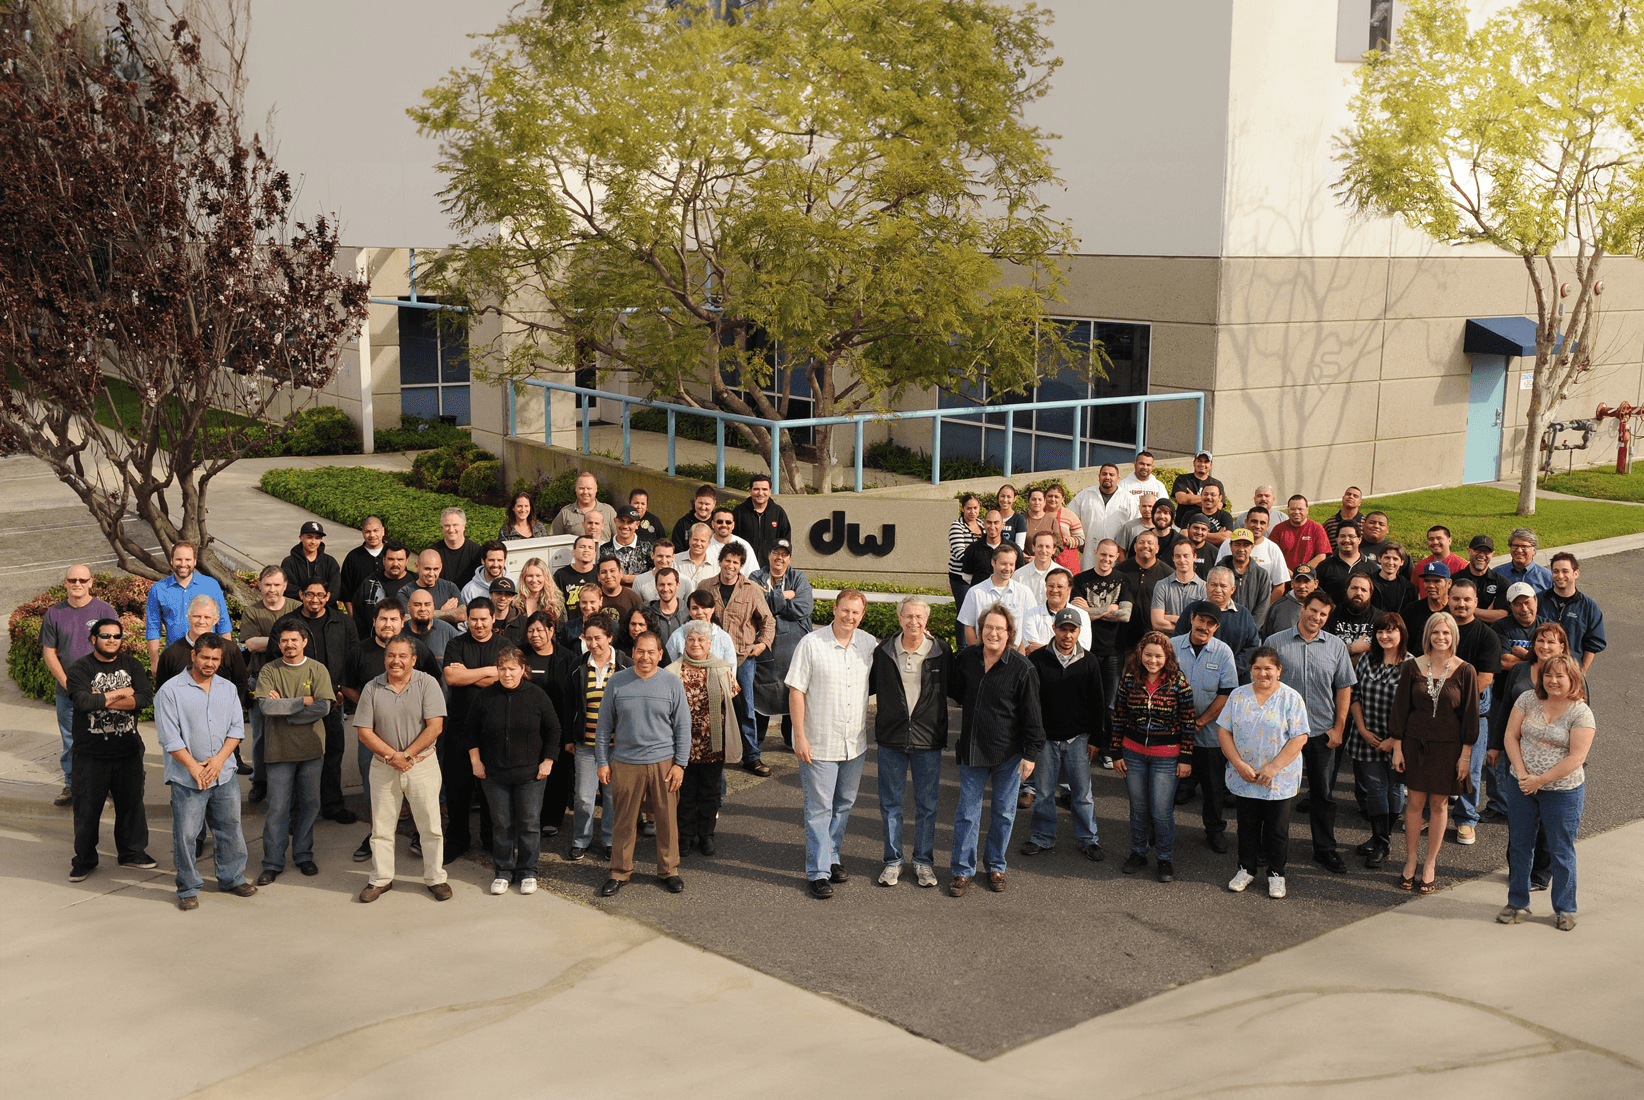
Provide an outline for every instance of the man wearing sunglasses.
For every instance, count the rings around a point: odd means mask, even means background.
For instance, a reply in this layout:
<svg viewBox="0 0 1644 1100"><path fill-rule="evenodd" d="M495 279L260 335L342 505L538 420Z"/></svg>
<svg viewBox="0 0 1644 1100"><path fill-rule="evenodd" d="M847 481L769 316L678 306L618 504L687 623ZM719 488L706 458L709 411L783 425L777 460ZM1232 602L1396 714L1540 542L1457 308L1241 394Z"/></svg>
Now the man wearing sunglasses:
<svg viewBox="0 0 1644 1100"><path fill-rule="evenodd" d="M93 652L70 665L66 682L74 710L73 747L73 777L74 852L69 881L82 882L98 864L99 820L106 800L112 795L115 809L114 836L119 865L148 870L158 865L147 852L148 830L144 805L144 744L137 727L136 714L151 705L153 696L147 672L132 654L122 652L123 631L118 618L99 618L88 631Z"/></svg>
<svg viewBox="0 0 1644 1100"><path fill-rule="evenodd" d="M75 564L68 569L64 582L66 597L47 611L43 620L39 636L44 662L56 681L55 704L62 745L60 761L64 785L54 804L62 808L72 803L72 779L73 707L67 684L67 667L92 652L91 626L102 618L118 619L116 610L105 601L92 595L92 573L86 564Z"/></svg>

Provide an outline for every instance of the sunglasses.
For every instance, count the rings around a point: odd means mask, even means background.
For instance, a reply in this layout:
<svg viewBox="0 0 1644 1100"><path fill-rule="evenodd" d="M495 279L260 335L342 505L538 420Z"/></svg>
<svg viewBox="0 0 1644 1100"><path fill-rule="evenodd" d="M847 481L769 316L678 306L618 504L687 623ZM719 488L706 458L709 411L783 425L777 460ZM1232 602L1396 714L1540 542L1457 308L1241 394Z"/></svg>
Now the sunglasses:
<svg viewBox="0 0 1644 1100"><path fill-rule="evenodd" d="M113 633L99 632L95 637L100 640L108 640L119 639L123 637L123 632L117 632Z"/></svg>

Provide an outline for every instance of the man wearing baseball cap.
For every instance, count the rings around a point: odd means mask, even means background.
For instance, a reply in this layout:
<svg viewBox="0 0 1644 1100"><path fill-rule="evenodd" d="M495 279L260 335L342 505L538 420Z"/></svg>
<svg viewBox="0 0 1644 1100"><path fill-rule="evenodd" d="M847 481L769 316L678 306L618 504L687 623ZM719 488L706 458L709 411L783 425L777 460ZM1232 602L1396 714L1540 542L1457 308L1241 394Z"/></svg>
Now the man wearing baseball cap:
<svg viewBox="0 0 1644 1100"><path fill-rule="evenodd" d="M1219 744L1216 720L1238 682L1236 659L1229 645L1215 637L1222 621L1223 609L1206 599L1189 604L1182 617L1188 621L1188 629L1170 639L1179 665L1192 690L1196 716L1191 777L1179 782L1175 802L1179 806L1191 799L1195 785L1202 784L1204 790L1202 817L1208 846L1217 853L1227 852L1226 825L1222 812L1227 793L1225 780L1226 762Z"/></svg>
<svg viewBox="0 0 1644 1100"><path fill-rule="evenodd" d="M1207 450L1198 452L1192 460L1192 473L1177 476L1172 485L1171 493L1179 513L1189 515L1205 510L1202 492L1205 485L1215 485L1218 490L1218 499L1224 499L1226 495L1225 485L1211 475L1213 454Z"/></svg>
<svg viewBox="0 0 1644 1100"><path fill-rule="evenodd" d="M1473 537L1469 544L1467 569L1455 575L1471 577L1477 590L1478 602L1475 615L1479 620L1492 625L1507 617L1510 610L1506 592L1512 581L1489 565L1496 548L1490 535L1480 534Z"/></svg>
<svg viewBox="0 0 1644 1100"><path fill-rule="evenodd" d="M640 512L633 504L624 504L615 509L614 531L613 537L599 548L599 557L611 556L616 558L621 568L621 583L626 587L632 587L637 577L651 568L652 543L641 539L639 532Z"/></svg>
<svg viewBox="0 0 1644 1100"><path fill-rule="evenodd" d="M1273 602L1263 626L1264 639L1295 627L1308 598L1319 585L1315 568L1306 564L1295 567L1289 591Z"/></svg>
<svg viewBox="0 0 1644 1100"><path fill-rule="evenodd" d="M1103 716L1107 708L1100 667L1081 640L1081 633L1088 638L1088 617L1080 610L1065 605L1051 616L1051 643L1038 648L1028 657L1036 672L1045 740L1031 779L1036 788L1030 837L1020 852L1031 857L1052 849L1057 833L1056 789L1060 782L1068 783L1075 844L1080 852L1092 861L1102 861L1091 783L1090 763L1098 749L1106 749Z"/></svg>
<svg viewBox="0 0 1644 1100"><path fill-rule="evenodd" d="M1421 599L1399 610L1407 626L1407 646L1411 656L1419 656L1423 652L1426 622L1431 616L1440 611L1448 611L1448 599L1452 577L1450 569L1441 561L1428 560L1418 571L1417 580Z"/></svg>
<svg viewBox="0 0 1644 1100"><path fill-rule="evenodd" d="M341 588L341 568L337 561L325 551L325 532L321 523L313 520L301 524L298 542L284 560L281 567L287 582L287 593L299 593L314 580L324 580L330 595L330 600L334 603L344 597Z"/></svg>

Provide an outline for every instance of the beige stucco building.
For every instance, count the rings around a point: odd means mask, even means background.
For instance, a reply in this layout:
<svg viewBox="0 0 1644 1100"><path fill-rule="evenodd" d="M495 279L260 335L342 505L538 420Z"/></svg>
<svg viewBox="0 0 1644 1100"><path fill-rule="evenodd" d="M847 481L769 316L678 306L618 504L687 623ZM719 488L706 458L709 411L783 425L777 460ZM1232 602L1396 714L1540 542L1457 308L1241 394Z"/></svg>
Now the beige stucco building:
<svg viewBox="0 0 1644 1100"><path fill-rule="evenodd" d="M1534 304L1521 261L1486 250L1443 247L1389 220L1355 221L1334 198L1333 138L1344 125L1356 55L1368 46L1377 5L1370 0L1053 0L1055 49L1066 61L1032 120L1059 135L1051 149L1065 187L1047 197L1080 239L1060 313L1126 356L1100 394L1206 391L1206 441L1238 505L1258 482L1320 498L1354 482L1371 494L1510 476L1524 447L1525 360L1466 351L1468 319L1526 316ZM257 10L251 57L254 107L277 106L281 162L303 176L303 205L336 212L378 299L409 295L409 248L433 250L452 242L439 206L435 143L419 138L403 110L469 51L466 34L494 28L509 0L335 4L293 0ZM364 422L395 423L400 411L463 411L482 441L501 451L508 403L498 388L458 379L415 310L380 304L371 310L368 383L354 351L327 397ZM1556 412L1561 419L1590 416L1598 402L1644 401L1644 263L1608 260L1591 371ZM1072 452L1065 425L1045 413L1014 445L1018 466L1065 467ZM1144 432L1149 446L1178 453L1192 446L1192 412L1184 405L1150 414ZM1082 434L1081 465L1131 446L1135 422L1108 416ZM943 452L999 455L1001 432L944 426ZM913 447L929 447L928 425L886 429ZM1614 458L1613 421L1585 458ZM1052 378L1043 396L1082 396L1079 386ZM570 411L555 409L556 441L570 443ZM541 406L527 403L523 424L540 433ZM962 399L924 393L910 407ZM360 44L388 63L361 63Z"/></svg>

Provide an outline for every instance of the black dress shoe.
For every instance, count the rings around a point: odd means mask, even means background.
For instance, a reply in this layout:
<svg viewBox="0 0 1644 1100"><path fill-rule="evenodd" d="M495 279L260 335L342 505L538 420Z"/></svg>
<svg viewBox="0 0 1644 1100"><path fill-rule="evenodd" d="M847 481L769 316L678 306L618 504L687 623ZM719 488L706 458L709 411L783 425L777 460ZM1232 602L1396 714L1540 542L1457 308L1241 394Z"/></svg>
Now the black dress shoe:
<svg viewBox="0 0 1644 1100"><path fill-rule="evenodd" d="M253 804L263 802L266 798L266 783L253 782L250 787L247 797L247 801Z"/></svg>
<svg viewBox="0 0 1644 1100"><path fill-rule="evenodd" d="M828 879L810 879L809 886L809 891L814 898L821 899L832 898L834 891Z"/></svg>
<svg viewBox="0 0 1644 1100"><path fill-rule="evenodd" d="M1372 847L1371 851L1365 854L1364 864L1367 869L1375 869L1381 867L1389 858L1390 850L1387 845L1382 844Z"/></svg>
<svg viewBox="0 0 1644 1100"><path fill-rule="evenodd" d="M1080 849L1081 853L1088 859L1092 861L1101 861L1105 859L1105 853L1099 844L1092 843L1084 846Z"/></svg>
<svg viewBox="0 0 1644 1100"><path fill-rule="evenodd" d="M1333 850L1328 851L1315 851L1313 860L1334 873L1343 874L1347 872L1347 866L1341 855Z"/></svg>
<svg viewBox="0 0 1644 1100"><path fill-rule="evenodd" d="M1215 852L1219 854L1225 854L1229 849L1229 844L1226 836L1224 832L1216 832L1207 834L1206 841L1209 847Z"/></svg>
<svg viewBox="0 0 1644 1100"><path fill-rule="evenodd" d="M715 838L711 835L700 837L698 843L699 849L704 856L714 856L716 849Z"/></svg>
<svg viewBox="0 0 1644 1100"><path fill-rule="evenodd" d="M1357 855L1364 856L1368 856L1377 844L1376 840L1373 838L1355 846L1354 850Z"/></svg>
<svg viewBox="0 0 1644 1100"><path fill-rule="evenodd" d="M297 863L297 867L304 876L312 877L319 873L319 868L314 861L305 861Z"/></svg>
<svg viewBox="0 0 1644 1100"><path fill-rule="evenodd" d="M328 816L330 820L336 823L345 825L357 823L359 819L357 815L345 808L339 810L334 814Z"/></svg>
<svg viewBox="0 0 1644 1100"><path fill-rule="evenodd" d="M1135 873L1147 865L1147 855L1132 851L1121 866L1121 872L1128 875Z"/></svg>
<svg viewBox="0 0 1644 1100"><path fill-rule="evenodd" d="M560 830L558 826L552 825L543 825L540 830L540 835L545 838L549 838L557 836Z"/></svg>
<svg viewBox="0 0 1644 1100"><path fill-rule="evenodd" d="M616 895L626 884L625 880L609 879L598 888L597 893L598 897L611 897Z"/></svg>
<svg viewBox="0 0 1644 1100"><path fill-rule="evenodd" d="M264 869L259 875L254 884L260 887L269 885L275 882L280 872Z"/></svg>
<svg viewBox="0 0 1644 1100"><path fill-rule="evenodd" d="M1020 849L1021 854L1028 856L1034 856L1052 850L1053 845L1041 845L1033 841L1029 840Z"/></svg>
<svg viewBox="0 0 1644 1100"><path fill-rule="evenodd" d="M1169 883L1174 881L1173 866L1173 862L1169 860L1158 860L1156 870L1157 880L1161 883Z"/></svg>
<svg viewBox="0 0 1644 1100"><path fill-rule="evenodd" d="M680 877L676 875L662 880L664 885L670 893L677 894L682 893L686 888L684 880Z"/></svg>
<svg viewBox="0 0 1644 1100"><path fill-rule="evenodd" d="M829 882L837 884L841 884L849 881L849 876L841 864L835 863L830 866Z"/></svg>

